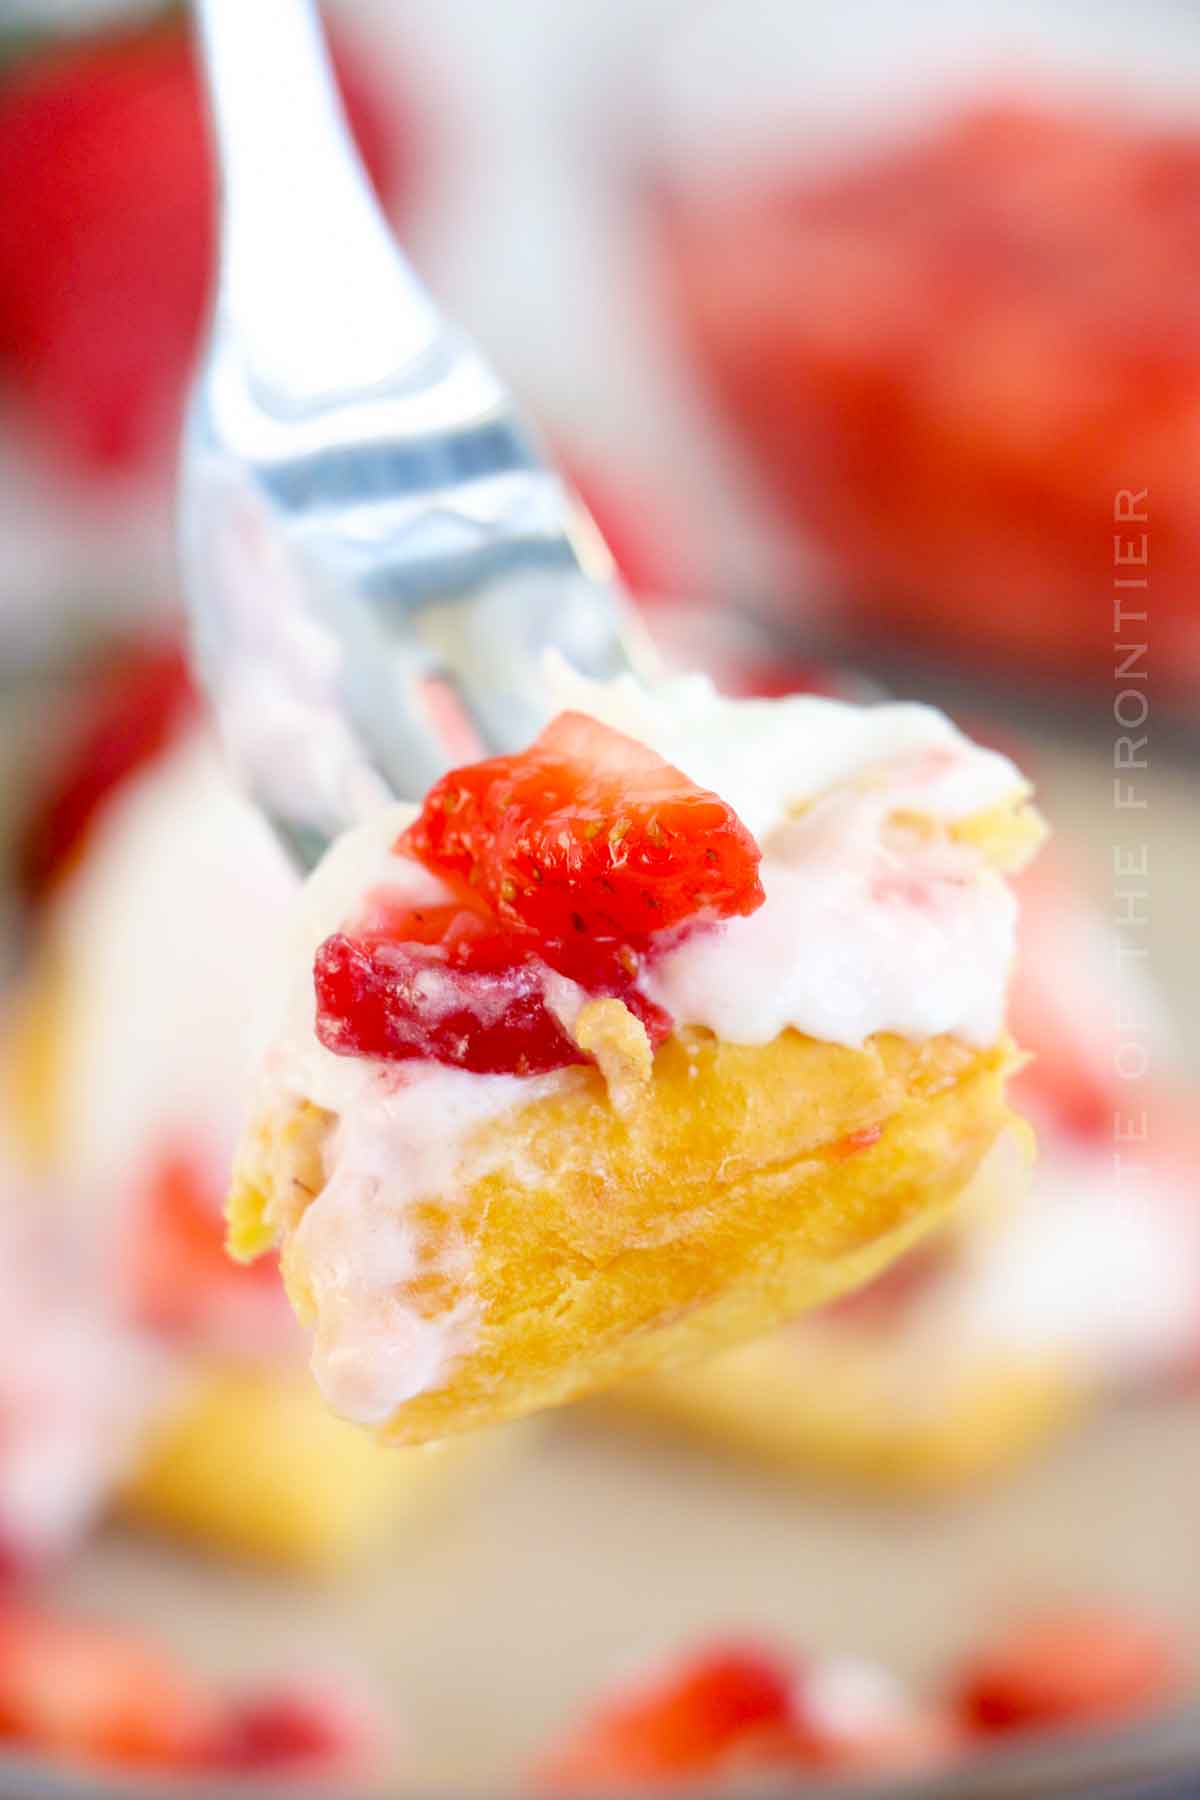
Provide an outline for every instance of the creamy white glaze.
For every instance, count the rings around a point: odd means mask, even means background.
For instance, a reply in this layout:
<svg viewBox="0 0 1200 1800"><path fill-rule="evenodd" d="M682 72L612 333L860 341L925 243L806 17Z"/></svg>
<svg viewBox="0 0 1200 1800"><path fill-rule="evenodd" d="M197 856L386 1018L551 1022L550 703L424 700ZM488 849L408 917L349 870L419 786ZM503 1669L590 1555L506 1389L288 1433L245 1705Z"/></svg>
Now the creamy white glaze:
<svg viewBox="0 0 1200 1800"><path fill-rule="evenodd" d="M855 1044L879 1029L921 1038L943 1030L988 1043L1000 1028L1014 929L1013 899L973 849L893 824L896 811L946 823L981 811L1023 790L1021 778L1007 759L972 747L940 714L923 707L858 708L820 699L741 703L722 699L703 678L685 678L649 695L630 682L599 687L558 669L559 699L635 735L733 804L762 844L765 903L754 917L687 935L642 975L643 986L683 1024L705 1025L738 1042L767 1042L788 1024L831 1041ZM284 1026L267 1060L256 1115L281 1124L301 1099L335 1115L326 1153L325 1187L298 1227L301 1258L315 1303L314 1372L334 1410L368 1424L383 1420L406 1399L443 1384L456 1359L469 1352L477 1326L468 1246L450 1230L433 1268L458 1284L459 1301L432 1318L423 1316L403 1292L429 1254L416 1223L416 1202L433 1198L449 1208L482 1172L469 1147L478 1124L579 1078L569 1070L531 1080L335 1055L315 1037L312 962L323 938L362 919L370 898L385 889L411 905L444 900L448 890L393 846L413 811L392 805L341 838L307 884L287 953L295 974ZM572 995L555 994L552 1003L569 1017Z"/></svg>

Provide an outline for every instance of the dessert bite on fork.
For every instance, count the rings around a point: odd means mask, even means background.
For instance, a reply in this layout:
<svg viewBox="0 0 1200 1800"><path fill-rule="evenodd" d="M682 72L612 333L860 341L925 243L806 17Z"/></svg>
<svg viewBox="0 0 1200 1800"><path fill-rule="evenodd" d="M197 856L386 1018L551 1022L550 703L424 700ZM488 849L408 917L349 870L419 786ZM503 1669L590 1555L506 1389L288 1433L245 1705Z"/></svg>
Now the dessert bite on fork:
<svg viewBox="0 0 1200 1800"><path fill-rule="evenodd" d="M307 883L294 922L292 995L264 1065L230 1200L230 1247L247 1258L279 1243L287 1291L313 1336L313 1372L333 1409L400 1442L419 1442L568 1400L630 1374L736 1343L865 1281L939 1222L1014 1122L1003 1089L1018 1056L1003 1027L1016 906L1004 876L1029 857L1043 833L1026 784L1008 759L973 745L932 708L908 705L861 707L810 696L771 701L729 701L696 676L647 689L629 678L598 685L559 671L563 710L526 750L458 768L434 784L420 809L389 804L338 841Z"/></svg>

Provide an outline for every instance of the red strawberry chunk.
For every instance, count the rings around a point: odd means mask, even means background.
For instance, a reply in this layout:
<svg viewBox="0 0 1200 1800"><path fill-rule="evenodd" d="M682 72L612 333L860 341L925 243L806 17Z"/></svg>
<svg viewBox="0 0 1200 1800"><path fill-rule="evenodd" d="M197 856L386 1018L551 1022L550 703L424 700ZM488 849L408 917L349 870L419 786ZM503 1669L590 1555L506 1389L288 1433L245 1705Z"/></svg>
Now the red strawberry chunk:
<svg viewBox="0 0 1200 1800"><path fill-rule="evenodd" d="M568 940L586 935L637 945L653 934L688 923L752 913L763 901L757 844L731 808L646 747L582 714L560 714L527 750L454 770L435 785L401 843L438 875L479 900L509 927L525 927L545 938Z"/></svg>
<svg viewBox="0 0 1200 1800"><path fill-rule="evenodd" d="M192 1769L207 1759L222 1727L221 1709L209 1692L161 1651L113 1628L54 1618L15 1606L0 1611L0 1739L73 1760L163 1769Z"/></svg>
<svg viewBox="0 0 1200 1800"><path fill-rule="evenodd" d="M537 1773L540 1787L558 1793L587 1793L696 1778L721 1768L741 1744L761 1740L762 1734L785 1733L791 1721L793 1673L787 1660L756 1645L715 1646L673 1666L644 1685L601 1702L541 1765Z"/></svg>
<svg viewBox="0 0 1200 1800"><path fill-rule="evenodd" d="M586 1060L544 1003L545 965L519 951L507 967L478 971L448 964L435 947L408 943L364 945L337 933L322 944L316 958L317 1033L324 1046L338 1053L399 1060L426 1059L484 1073L512 1072L532 1075Z"/></svg>
<svg viewBox="0 0 1200 1800"><path fill-rule="evenodd" d="M587 1060L547 1003L547 984L563 960L562 945L541 942L526 932L504 932L470 908L453 905L418 910L393 919L382 932L377 912L371 930L355 935L335 934L320 947L316 960L317 1033L324 1046L338 1053L396 1060L425 1059L482 1073L536 1074ZM617 994L641 1017L655 1043L667 1035L671 1020L637 991L630 972L610 946L588 946L587 969L579 956L573 973L595 994Z"/></svg>
<svg viewBox="0 0 1200 1800"><path fill-rule="evenodd" d="M1182 1671L1176 1647L1166 1632L1142 1619L1115 1611L1091 1610L1037 1621L1018 1629L1004 1641L970 1661L959 1683L959 1706L965 1721L972 1729L989 1734L1032 1729L1112 1722L1165 1705L1181 1691Z"/></svg>

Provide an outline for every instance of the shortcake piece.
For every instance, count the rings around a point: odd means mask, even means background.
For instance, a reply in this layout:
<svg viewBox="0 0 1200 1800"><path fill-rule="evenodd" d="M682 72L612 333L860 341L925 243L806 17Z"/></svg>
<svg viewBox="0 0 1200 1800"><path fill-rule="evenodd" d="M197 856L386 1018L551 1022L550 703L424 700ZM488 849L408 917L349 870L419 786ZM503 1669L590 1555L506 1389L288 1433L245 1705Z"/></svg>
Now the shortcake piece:
<svg viewBox="0 0 1200 1800"><path fill-rule="evenodd" d="M279 953L277 919L299 884L264 824L240 797L201 726L180 655L158 651L134 655L83 689L43 774L21 861L32 907L31 955L0 1019L0 1153L8 1153L0 1215L9 1334L0 1343L0 1403L10 1424L0 1465L0 1549L24 1563L60 1553L114 1500L124 1518L240 1556L318 1571L352 1560L472 1489L476 1469L496 1467L501 1448L489 1436L440 1453L389 1454L327 1412L306 1373L306 1346L269 1264L241 1269L224 1255L222 1203L258 1042L253 1016Z"/></svg>
<svg viewBox="0 0 1200 1800"><path fill-rule="evenodd" d="M471 1466L485 1450L490 1468L498 1443L484 1436L390 1454L325 1408L303 1369L286 1370L229 1358L210 1362L150 1417L118 1490L122 1514L137 1523L245 1558L317 1573L358 1559L406 1525L452 1501L455 1489L470 1481Z"/></svg>
<svg viewBox="0 0 1200 1800"><path fill-rule="evenodd" d="M399 1442L420 1442L569 1399L621 1377L756 1335L780 1319L865 1281L942 1219L1010 1118L1003 1091L1016 1055L1002 1028L1016 909L1003 873L1027 857L1042 832L1024 782L1006 758L973 746L933 709L902 704L860 708L817 697L733 702L692 676L650 692L627 680L599 688L559 672L566 707L526 751L452 771L419 809L388 807L340 840L311 878L297 918L292 999L268 1058L234 1175L229 1244L243 1258L280 1244L287 1290L313 1335L313 1372L332 1409Z"/></svg>
<svg viewBox="0 0 1200 1800"><path fill-rule="evenodd" d="M804 1476L859 1489L915 1496L939 1493L985 1478L1037 1448L1084 1408L1094 1386L1094 1371L1038 1301L1032 1327L1029 1306L1021 1307L1019 1282L1027 1273L1041 1292L1042 1276L1025 1265L1029 1251L1046 1251L1059 1281L1063 1270L1055 1218L1006 1190L1014 1177L1026 1188L1009 1144L1002 1141L985 1161L957 1212L954 1228L924 1242L861 1290L757 1340L688 1367L653 1370L614 1391L607 1403L696 1436L714 1449L756 1457Z"/></svg>

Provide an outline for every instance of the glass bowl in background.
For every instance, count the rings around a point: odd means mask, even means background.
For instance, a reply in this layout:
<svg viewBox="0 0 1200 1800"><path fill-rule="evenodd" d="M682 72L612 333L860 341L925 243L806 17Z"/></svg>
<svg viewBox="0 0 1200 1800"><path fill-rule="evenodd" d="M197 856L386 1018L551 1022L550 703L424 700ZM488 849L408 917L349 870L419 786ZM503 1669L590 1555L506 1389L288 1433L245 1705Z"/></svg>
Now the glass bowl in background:
<svg viewBox="0 0 1200 1800"><path fill-rule="evenodd" d="M762 0L748 8L702 7L667 42L655 92L650 206L661 286L673 325L720 425L736 443L790 548L805 559L797 612L812 589L862 636L950 652L985 673L1052 675L1070 683L1111 684L1115 643L1148 635L1114 628L1113 601L1148 575L1154 690L1184 710L1200 684L1200 321L1193 277L1200 196L1200 22L1183 6L1089 8L1066 0L910 9L886 0L793 7Z"/></svg>

